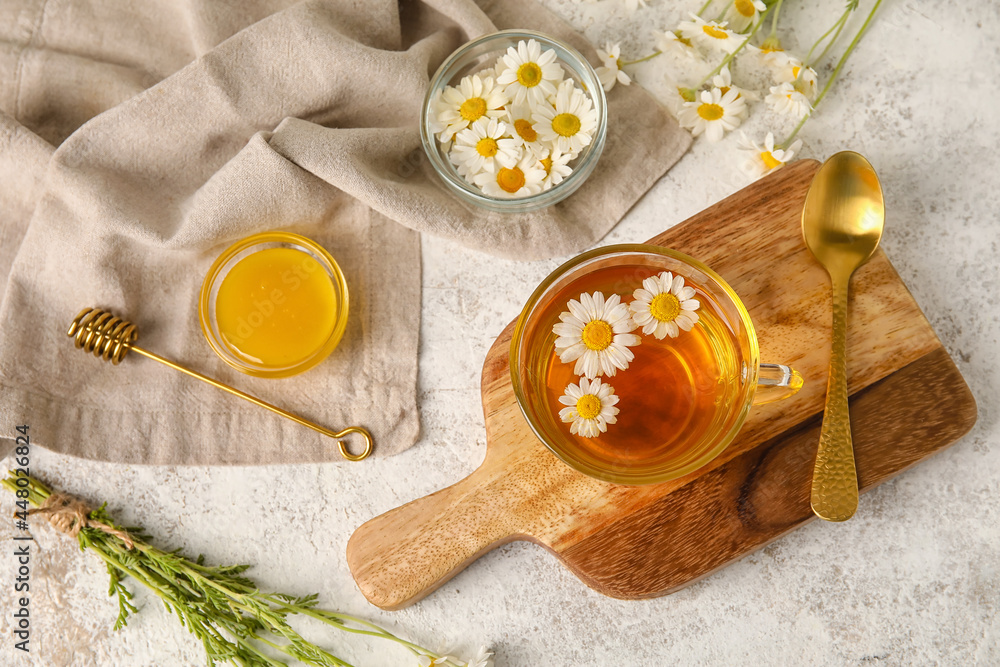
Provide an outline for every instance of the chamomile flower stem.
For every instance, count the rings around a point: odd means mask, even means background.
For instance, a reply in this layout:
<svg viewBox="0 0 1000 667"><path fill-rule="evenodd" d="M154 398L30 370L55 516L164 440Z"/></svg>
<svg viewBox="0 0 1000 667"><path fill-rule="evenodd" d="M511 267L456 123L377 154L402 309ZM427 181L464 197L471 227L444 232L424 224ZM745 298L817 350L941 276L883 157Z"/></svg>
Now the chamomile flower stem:
<svg viewBox="0 0 1000 667"><path fill-rule="evenodd" d="M773 6L767 10L769 13L772 8L774 11L774 13L771 26L770 37L776 37L778 19L783 1L784 0L777 0Z"/></svg>
<svg viewBox="0 0 1000 667"><path fill-rule="evenodd" d="M864 34L883 0L876 0L876 1L865 21L842 56L826 84L813 104L813 109L803 117L791 133L779 144L780 148L785 149L789 146L805 123L830 89L836 78Z"/></svg>
<svg viewBox="0 0 1000 667"><path fill-rule="evenodd" d="M717 67L708 74L693 90L698 90L715 76L720 73L722 69L730 63L736 56L750 41L762 25L767 16L770 12L772 8L768 8L760 17L746 37L736 49L722 60ZM777 3L780 4L781 0Z"/></svg>
<svg viewBox="0 0 1000 667"><path fill-rule="evenodd" d="M804 66L810 66L815 62L822 60L831 47L838 39L849 17L857 7L857 2L853 1L848 4L846 9L838 19L811 47L804 60ZM833 37L827 42L826 46L819 56L814 61L811 56L817 47L835 30Z"/></svg>
<svg viewBox="0 0 1000 667"><path fill-rule="evenodd" d="M627 61L619 60L619 65L623 67L640 63L650 60L662 54L662 52L658 50L653 53L647 56L631 61Z"/></svg>
<svg viewBox="0 0 1000 667"><path fill-rule="evenodd" d="M713 1L714 0L706 0L706 1L698 11L697 16L701 17L703 13L704 12L709 8Z"/></svg>

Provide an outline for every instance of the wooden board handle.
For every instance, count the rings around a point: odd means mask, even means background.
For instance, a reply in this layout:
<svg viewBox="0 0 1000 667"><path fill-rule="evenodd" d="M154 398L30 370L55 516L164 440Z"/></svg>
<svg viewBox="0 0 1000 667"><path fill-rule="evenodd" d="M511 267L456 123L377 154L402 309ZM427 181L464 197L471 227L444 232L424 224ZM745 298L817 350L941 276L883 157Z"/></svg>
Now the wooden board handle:
<svg viewBox="0 0 1000 667"><path fill-rule="evenodd" d="M387 610L394 610L414 603L446 582L481 555L498 546L518 537L516 504L520 501L510 487L516 478L499 475L484 464L469 476L454 485L390 511L367 522L357 529L349 540L346 552L348 564L361 591L372 604Z"/></svg>

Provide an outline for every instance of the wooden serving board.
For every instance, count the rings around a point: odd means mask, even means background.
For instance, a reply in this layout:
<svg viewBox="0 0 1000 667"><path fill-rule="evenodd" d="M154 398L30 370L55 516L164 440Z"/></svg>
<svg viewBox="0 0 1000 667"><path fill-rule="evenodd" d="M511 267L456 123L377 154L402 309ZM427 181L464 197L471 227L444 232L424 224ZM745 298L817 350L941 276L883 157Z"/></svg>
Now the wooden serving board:
<svg viewBox="0 0 1000 667"><path fill-rule="evenodd" d="M379 608L398 609L421 599L489 550L513 540L530 540L547 548L591 588L617 598L646 598L670 593L755 550L814 518L809 501L811 476L825 396L831 337L830 278L803 246L799 219L807 189L820 163L801 160L778 171L651 240L705 261L728 281L745 302L758 330L762 360L793 365L806 378L804 388L791 399L754 408L736 440L715 461L681 479L644 487L614 485L589 478L561 463L531 432L516 403L510 381L508 355L513 323L501 333L487 355L481 380L488 446L484 463L463 481L368 521L353 534L347 548L347 561L363 594ZM866 491L961 438L976 421L976 405L968 387L884 253L879 251L853 277L848 337L848 369L855 453L861 491Z"/></svg>

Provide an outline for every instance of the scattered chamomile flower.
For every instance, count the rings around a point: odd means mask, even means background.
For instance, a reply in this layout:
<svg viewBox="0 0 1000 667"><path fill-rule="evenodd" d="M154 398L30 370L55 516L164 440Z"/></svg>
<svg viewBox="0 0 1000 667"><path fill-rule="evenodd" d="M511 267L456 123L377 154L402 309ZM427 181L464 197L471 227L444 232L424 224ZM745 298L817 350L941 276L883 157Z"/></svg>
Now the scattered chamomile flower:
<svg viewBox="0 0 1000 667"><path fill-rule="evenodd" d="M506 54L502 56L503 70L498 66L497 84L504 86L504 91L510 100L518 104L527 101L534 105L546 104L547 98L556 94L556 87L563 79L563 69L556 61L557 53L552 49L542 52L541 47L536 40L531 39L526 42L522 40L518 42L517 48L509 47Z"/></svg>
<svg viewBox="0 0 1000 667"><path fill-rule="evenodd" d="M534 195L542 191L542 183L546 174L539 161L532 155L528 153L515 165L509 168L501 167L495 173L483 172L477 175L473 179L474 184L480 187L486 195L497 198L519 198Z"/></svg>
<svg viewBox="0 0 1000 667"><path fill-rule="evenodd" d="M490 77L482 78L477 75L463 77L458 87L446 86L434 103L434 111L430 126L431 131L438 135L439 140L443 142L450 141L454 135L482 117L495 118L502 116L507 99L503 92Z"/></svg>
<svg viewBox="0 0 1000 667"><path fill-rule="evenodd" d="M494 663L492 659L493 654L487 646L483 645L479 649L476 655L468 662L467 667L493 667Z"/></svg>
<svg viewBox="0 0 1000 667"><path fill-rule="evenodd" d="M691 14L693 21L683 21L679 23L678 27L682 36L692 41L695 45L710 49L720 49L731 54L741 45L744 39L728 29L726 23L718 23L714 21L706 21L695 14Z"/></svg>
<svg viewBox="0 0 1000 667"><path fill-rule="evenodd" d="M801 92L797 90L792 83L786 82L770 88L770 92L765 98L765 102L778 113L788 115L797 118L801 118L811 112L812 108L808 98Z"/></svg>
<svg viewBox="0 0 1000 667"><path fill-rule="evenodd" d="M596 69L596 73L605 91L610 91L617 82L627 86L631 83L630 77L621 69L620 56L620 45L608 42L603 49L597 49L597 52L603 64Z"/></svg>
<svg viewBox="0 0 1000 667"><path fill-rule="evenodd" d="M593 134L597 127L597 114L590 98L574 85L573 80L568 79L559 86L554 106L546 104L535 108L532 115L534 126L542 141L550 143L564 153L576 154L591 143Z"/></svg>
<svg viewBox="0 0 1000 667"><path fill-rule="evenodd" d="M470 180L482 172L495 173L499 167L515 167L519 157L516 142L511 138L503 138L508 131L505 123L495 118L488 118L484 116L473 123L470 127L459 132L455 137L455 145L449 154L450 159L458 168L459 173Z"/></svg>
<svg viewBox="0 0 1000 667"><path fill-rule="evenodd" d="M724 17L731 29L738 33L742 33L753 23L758 19L760 12L766 11L766 4L761 0L733 0L726 11Z"/></svg>
<svg viewBox="0 0 1000 667"><path fill-rule="evenodd" d="M679 336L679 330L689 331L700 318L695 311L700 307L700 302L694 298L695 292L694 288L684 285L684 278L679 275L673 275L668 270L643 280L643 287L635 290L633 294L634 300L629 304L634 324L641 327L644 334L652 334L661 341L668 335L673 338Z"/></svg>
<svg viewBox="0 0 1000 667"><path fill-rule="evenodd" d="M715 87L719 88L723 95L732 90L737 91L737 98L747 102L751 101L755 101L759 99L759 95L755 92L733 85L731 73L727 64L713 78L712 82ZM747 108L741 116L745 119L748 114Z"/></svg>
<svg viewBox="0 0 1000 667"><path fill-rule="evenodd" d="M573 155L569 153L563 153L557 148L553 148L550 154L540 160L540 163L544 169L546 174L542 184L542 189L547 190L560 183L573 172L572 168L567 163L573 159Z"/></svg>
<svg viewBox="0 0 1000 667"><path fill-rule="evenodd" d="M689 38L682 36L677 30L669 30L664 32L656 31L657 39L657 48L661 53L672 54L681 58L689 60L700 61L702 57Z"/></svg>
<svg viewBox="0 0 1000 667"><path fill-rule="evenodd" d="M791 83L794 88L810 100L814 99L817 91L818 83L818 76L813 68L805 66L799 58L782 50L775 50L768 52L764 52L761 58L762 62L771 72L776 83Z"/></svg>
<svg viewBox="0 0 1000 667"><path fill-rule="evenodd" d="M615 407L619 399L614 393L614 388L602 382L599 378L591 380L582 377L578 384L569 384L559 402L566 406L560 410L559 417L565 423L570 423L570 433L586 438L594 438L607 431L607 425L616 423L619 408Z"/></svg>
<svg viewBox="0 0 1000 667"><path fill-rule="evenodd" d="M619 295L613 294L607 299L599 292L581 294L579 300L571 299L567 306L569 310L560 314L560 321L553 326L553 332L556 336L555 351L563 363L576 362L574 373L592 379L602 375L614 376L617 370L625 370L635 355L627 348L640 344L640 337L631 333L635 328L626 305L622 303Z"/></svg>
<svg viewBox="0 0 1000 667"><path fill-rule="evenodd" d="M532 110L530 104L525 103L521 104L508 104L506 120L512 138L516 145L530 152L540 159L548 152L548 148L540 141L537 131L533 128L533 122L531 118Z"/></svg>
<svg viewBox="0 0 1000 667"><path fill-rule="evenodd" d="M723 95L719 87L700 92L701 101L685 102L678 116L678 120L681 126L692 130L692 134L696 137L704 133L710 142L720 141L727 132L741 125L741 118L745 111L745 103L736 90L732 88Z"/></svg>
<svg viewBox="0 0 1000 667"><path fill-rule="evenodd" d="M803 143L799 139L793 143L785 150L775 149L773 133L768 132L763 146L751 140L741 131L741 138L738 144L740 149L751 151L751 156L742 165L743 170L753 178L757 178L779 168L792 159Z"/></svg>

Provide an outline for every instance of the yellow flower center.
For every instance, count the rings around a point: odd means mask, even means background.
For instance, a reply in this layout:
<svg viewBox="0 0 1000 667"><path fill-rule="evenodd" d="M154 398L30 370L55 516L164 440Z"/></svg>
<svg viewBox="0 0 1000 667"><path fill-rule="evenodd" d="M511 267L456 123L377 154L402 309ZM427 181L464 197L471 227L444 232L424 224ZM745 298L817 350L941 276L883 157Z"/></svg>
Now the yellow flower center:
<svg viewBox="0 0 1000 667"><path fill-rule="evenodd" d="M698 115L707 121L715 121L720 119L724 116L724 111L723 107L717 104L709 103L702 103L697 110Z"/></svg>
<svg viewBox="0 0 1000 667"><path fill-rule="evenodd" d="M551 170L552 164L552 160L549 156L540 160L540 161L546 173L549 174Z"/></svg>
<svg viewBox="0 0 1000 667"><path fill-rule="evenodd" d="M726 86L720 87L720 91L723 97L730 89L730 87Z"/></svg>
<svg viewBox="0 0 1000 667"><path fill-rule="evenodd" d="M477 141L476 148L477 152L483 157L490 158L496 155L499 149L497 141L490 137L486 137Z"/></svg>
<svg viewBox="0 0 1000 667"><path fill-rule="evenodd" d="M793 78L798 78L801 67L797 66L793 66L792 69Z"/></svg>
<svg viewBox="0 0 1000 667"><path fill-rule="evenodd" d="M680 301L676 296L670 293L662 293L655 296L650 304L650 312L653 317L661 322L670 322L676 319L680 312Z"/></svg>
<svg viewBox="0 0 1000 667"><path fill-rule="evenodd" d="M692 47L691 41L687 38L675 31L674 34L676 37L676 41L688 47Z"/></svg>
<svg viewBox="0 0 1000 667"><path fill-rule="evenodd" d="M487 109L486 101L480 97L471 97L461 104L459 111L463 119L472 122L476 121L486 113Z"/></svg>
<svg viewBox="0 0 1000 667"><path fill-rule="evenodd" d="M735 0L734 7L739 14L745 17L753 17L755 13L755 8L751 0Z"/></svg>
<svg viewBox="0 0 1000 667"><path fill-rule="evenodd" d="M766 167L770 170L779 167L784 163L775 158L770 151L765 151L760 154L761 159Z"/></svg>
<svg viewBox="0 0 1000 667"><path fill-rule="evenodd" d="M588 349L595 351L602 351L611 345L614 335L611 326L606 322L602 320L592 320L585 325L582 332L582 341Z"/></svg>
<svg viewBox="0 0 1000 667"><path fill-rule="evenodd" d="M728 35L726 31L711 25L704 25L703 28L703 32L709 36L716 39L724 40L728 38Z"/></svg>
<svg viewBox="0 0 1000 667"><path fill-rule="evenodd" d="M528 62L523 64L518 68L517 75L518 82L523 86L528 88L536 86L542 81L542 71L539 65L534 62Z"/></svg>
<svg viewBox="0 0 1000 667"><path fill-rule="evenodd" d="M525 185L525 177L522 171L517 167L512 168L502 168L498 171L497 178L497 183L500 188L511 194L515 193Z"/></svg>
<svg viewBox="0 0 1000 667"><path fill-rule="evenodd" d="M581 127L580 119L575 115L567 113L563 113L555 116L552 121L552 129L558 134L564 137L571 137L580 131Z"/></svg>
<svg viewBox="0 0 1000 667"><path fill-rule="evenodd" d="M517 134L525 141L530 143L537 140L537 134L529 120L522 119L518 119L514 121L514 127Z"/></svg>
<svg viewBox="0 0 1000 667"><path fill-rule="evenodd" d="M597 396L590 394L585 394L576 402L576 410L580 417L584 419L594 419L601 413L602 402Z"/></svg>

